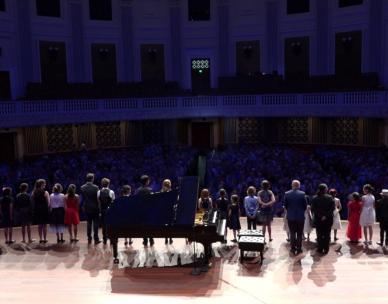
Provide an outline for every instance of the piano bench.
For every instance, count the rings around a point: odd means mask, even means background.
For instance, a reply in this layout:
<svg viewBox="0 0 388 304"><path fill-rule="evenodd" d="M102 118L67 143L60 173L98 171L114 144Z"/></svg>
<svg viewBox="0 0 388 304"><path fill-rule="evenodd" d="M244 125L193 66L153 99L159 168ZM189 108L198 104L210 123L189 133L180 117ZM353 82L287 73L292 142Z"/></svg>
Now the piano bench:
<svg viewBox="0 0 388 304"><path fill-rule="evenodd" d="M263 263L263 253L265 245L265 238L262 236L240 236L238 243L238 244L240 251L240 261L243 261L244 257L244 252L247 251L255 251L260 253L260 265L264 264Z"/></svg>
<svg viewBox="0 0 388 304"><path fill-rule="evenodd" d="M250 236L263 237L264 235L262 230L240 230L238 234L238 237L245 236Z"/></svg>

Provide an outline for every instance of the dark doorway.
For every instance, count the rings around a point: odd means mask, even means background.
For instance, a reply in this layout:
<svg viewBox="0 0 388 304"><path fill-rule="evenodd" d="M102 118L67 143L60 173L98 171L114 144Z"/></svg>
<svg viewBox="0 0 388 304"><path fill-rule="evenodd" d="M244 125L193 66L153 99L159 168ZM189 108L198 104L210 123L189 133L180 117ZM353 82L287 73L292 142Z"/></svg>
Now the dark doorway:
<svg viewBox="0 0 388 304"><path fill-rule="evenodd" d="M297 38L289 38L285 39L285 75L286 79L299 79L297 80L306 79L309 77L309 37L299 37Z"/></svg>
<svg viewBox="0 0 388 304"><path fill-rule="evenodd" d="M66 48L65 43L61 42L40 41L40 52L41 74L41 78L42 82L46 84L51 85L63 84L67 82L66 52Z"/></svg>
<svg viewBox="0 0 388 304"><path fill-rule="evenodd" d="M113 44L91 44L92 60L93 82L100 84L109 84L116 83L117 76L116 65L116 46Z"/></svg>
<svg viewBox="0 0 388 304"><path fill-rule="evenodd" d="M208 149L211 147L211 143L212 135L211 137L212 127L212 123L208 122L193 122L191 128L192 146L196 148L204 149Z"/></svg>
<svg viewBox="0 0 388 304"><path fill-rule="evenodd" d="M7 71L0 71L0 100L10 100L11 98L11 90L10 77L10 73Z"/></svg>
<svg viewBox="0 0 388 304"><path fill-rule="evenodd" d="M191 76L192 92L196 94L204 94L209 93L209 92L211 88L210 69L210 59L206 58L193 58L191 61Z"/></svg>
<svg viewBox="0 0 388 304"><path fill-rule="evenodd" d="M236 44L236 74L239 76L252 76L257 75L260 71L260 46L259 41L237 41Z"/></svg>
<svg viewBox="0 0 388 304"><path fill-rule="evenodd" d="M16 160L15 153L15 133L0 133L0 140L2 148L0 155L0 163L8 163L6 164L12 163Z"/></svg>
<svg viewBox="0 0 388 304"><path fill-rule="evenodd" d="M164 44L143 44L140 46L141 56L141 77L142 81L160 82L164 82L165 78L165 73L164 50Z"/></svg>
<svg viewBox="0 0 388 304"><path fill-rule="evenodd" d="M347 77L356 76L361 74L362 52L362 35L361 31L355 31L349 32L337 33L335 39L336 39L335 58L335 72L337 76Z"/></svg>

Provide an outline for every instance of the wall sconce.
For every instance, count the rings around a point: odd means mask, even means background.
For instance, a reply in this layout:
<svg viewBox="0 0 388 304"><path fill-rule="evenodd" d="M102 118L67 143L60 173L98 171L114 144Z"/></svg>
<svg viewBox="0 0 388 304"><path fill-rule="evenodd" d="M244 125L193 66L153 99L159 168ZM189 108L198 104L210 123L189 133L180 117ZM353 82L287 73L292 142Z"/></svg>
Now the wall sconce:
<svg viewBox="0 0 388 304"><path fill-rule="evenodd" d="M59 49L59 47L55 46L49 46L48 49L48 57L50 62L52 62L57 61L58 57Z"/></svg>
<svg viewBox="0 0 388 304"><path fill-rule="evenodd" d="M148 48L147 52L148 54L148 58L150 62L155 63L156 63L157 59L157 53L158 53L157 49L153 48Z"/></svg>
<svg viewBox="0 0 388 304"><path fill-rule="evenodd" d="M296 42L292 42L290 45L292 49L293 54L297 56L301 54L302 52L302 43L298 41L294 41Z"/></svg>
<svg viewBox="0 0 388 304"><path fill-rule="evenodd" d="M244 56L246 59L250 59L252 55L253 51L253 49L252 45L244 45L243 48L243 52Z"/></svg>
<svg viewBox="0 0 388 304"><path fill-rule="evenodd" d="M341 41L343 45L346 52L351 52L351 51L353 47L353 38L350 36L346 36L348 37L342 37Z"/></svg>
<svg viewBox="0 0 388 304"><path fill-rule="evenodd" d="M106 61L109 55L109 49L107 48L99 48L98 53L99 51L99 56L101 61Z"/></svg>

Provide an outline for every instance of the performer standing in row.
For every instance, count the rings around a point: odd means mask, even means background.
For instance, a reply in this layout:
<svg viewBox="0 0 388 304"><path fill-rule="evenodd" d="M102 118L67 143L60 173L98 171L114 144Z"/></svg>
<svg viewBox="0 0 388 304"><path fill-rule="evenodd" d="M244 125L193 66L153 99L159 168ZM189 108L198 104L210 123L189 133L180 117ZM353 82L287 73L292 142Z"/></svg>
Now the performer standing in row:
<svg viewBox="0 0 388 304"><path fill-rule="evenodd" d="M115 199L113 203L114 204L120 204L118 205L124 204L128 204L130 201L130 197L132 189L131 188L129 185L124 185L121 190L121 195L120 197ZM131 238L128 240L126 237L125 240L124 244L126 247L129 243L130 246L133 243Z"/></svg>
<svg viewBox="0 0 388 304"><path fill-rule="evenodd" d="M10 187L7 187L3 188L3 195L0 200L0 214L2 217L2 221L4 228L4 232L6 243L7 244L11 244L15 242L12 238L13 230L13 210L14 200L12 196L12 190Z"/></svg>
<svg viewBox="0 0 388 304"><path fill-rule="evenodd" d="M62 194L63 189L61 185L58 183L54 185L52 193L50 196L50 202L49 207L51 211L51 221L50 230L56 234L57 238L57 243L64 243L63 235L65 228L64 224L65 212L65 197L63 193Z"/></svg>
<svg viewBox="0 0 388 304"><path fill-rule="evenodd" d="M227 194L225 189L220 189L219 193L220 197L216 200L215 204L215 208L219 211L219 219L223 220L228 218L228 211L230 203L227 197ZM224 233L225 238L223 243L226 243L227 241L227 228L225 228L225 235Z"/></svg>
<svg viewBox="0 0 388 304"><path fill-rule="evenodd" d="M258 210L258 199L256 195L256 188L252 186L250 186L247 190L247 195L244 199L244 206L247 218L247 228L250 229L256 229L256 221Z"/></svg>
<svg viewBox="0 0 388 304"><path fill-rule="evenodd" d="M17 220L22 226L22 242L25 243L26 239L26 231L27 229L28 243L34 242L31 236L31 226L33 219L33 207L31 199L31 196L27 193L28 189L28 183L22 183L19 188L20 192L17 194L14 207Z"/></svg>
<svg viewBox="0 0 388 304"><path fill-rule="evenodd" d="M291 248L290 252L296 255L302 252L302 246L303 232L305 217L305 211L307 207L306 194L300 190L300 183L297 179L292 182L292 190L285 193L284 202L284 206L286 210L287 214L287 218L290 235Z"/></svg>
<svg viewBox="0 0 388 304"><path fill-rule="evenodd" d="M89 245L92 241L92 226L93 228L93 237L95 244L101 243L98 233L99 225L100 208L97 197L97 193L99 189L97 185L94 184L94 173L88 173L86 177L86 183L81 186L81 191L83 203L83 208L86 214L87 222L87 236Z"/></svg>
<svg viewBox="0 0 388 304"><path fill-rule="evenodd" d="M236 243L237 241L237 233L240 231L241 227L240 221L240 217L239 198L236 194L235 194L231 196L231 203L228 208L228 224L229 228L233 230L233 238L232 242Z"/></svg>
<svg viewBox="0 0 388 304"><path fill-rule="evenodd" d="M152 189L149 187L150 183L150 179L148 175L142 175L140 179L141 186L137 189L136 194L137 195L142 196L146 196L152 194ZM154 245L154 239L145 237L144 239L143 237L143 244L144 246L148 246L148 239L151 247L152 246Z"/></svg>
<svg viewBox="0 0 388 304"><path fill-rule="evenodd" d="M160 192L170 192L171 190L171 181L169 179L165 179L162 184L162 190L161 188ZM172 244L173 243L173 239L171 238L165 238L165 244L167 245L168 243Z"/></svg>
<svg viewBox="0 0 388 304"><path fill-rule="evenodd" d="M213 208L213 203L208 189L202 189L200 196L200 197L198 200L198 209L200 210L207 211L211 211Z"/></svg>
<svg viewBox="0 0 388 304"><path fill-rule="evenodd" d="M323 254L327 254L329 250L331 228L333 223L333 213L335 209L335 203L332 197L327 194L328 188L326 184L320 184L318 187L317 195L313 198L311 206L311 210L313 214L314 220L316 226L317 238L318 247L317 252Z"/></svg>
<svg viewBox="0 0 388 304"><path fill-rule="evenodd" d="M375 198L372 193L373 189L370 184L366 184L363 188L363 195L361 200L362 204L362 208L360 218L360 224L363 229L365 241L364 240L365 245L372 244L373 232L373 226L375 222L376 218L375 209ZM368 237L368 230L369 232L369 240Z"/></svg>
<svg viewBox="0 0 388 304"><path fill-rule="evenodd" d="M383 246L388 246L388 189L383 189L381 193L381 199L377 202L376 207L376 213L378 221L380 224L380 243L378 243L378 245Z"/></svg>
<svg viewBox="0 0 388 304"><path fill-rule="evenodd" d="M313 224L313 219L311 211L311 202L308 196L306 196L307 206L305 212L305 218L303 231L304 235L304 239L307 239L307 241L310 241L310 235L313 229L315 228L313 228L314 222Z"/></svg>
<svg viewBox="0 0 388 304"><path fill-rule="evenodd" d="M97 197L99 204L101 212L100 223L101 221L103 240L103 244L107 244L107 237L105 219L105 215L107 210L115 198L115 194L113 190L109 189L110 184L110 180L107 178L103 178L101 181L101 190L98 190L97 195Z"/></svg>
<svg viewBox="0 0 388 304"><path fill-rule="evenodd" d="M358 243L360 238L362 237L362 230L360 224L361 204L361 199L359 193L355 192L351 194L351 199L348 203L348 223L347 230L346 234L349 239L351 243Z"/></svg>
<svg viewBox="0 0 388 304"><path fill-rule="evenodd" d="M337 193L336 189L331 189L330 188L329 193L333 198L335 202L335 209L333 215L333 223L332 227L334 234L334 241L336 241L338 240L337 235L337 231L342 228L341 225L340 210L341 212L342 206L339 198L337 198Z"/></svg>
<svg viewBox="0 0 388 304"><path fill-rule="evenodd" d="M65 205L66 209L65 214L65 224L69 226L68 227L70 238L70 242L76 242L80 241L77 238L78 231L77 227L80 222L79 211L80 201L79 197L76 193L76 187L74 184L70 184L67 189L67 193L65 196Z"/></svg>
<svg viewBox="0 0 388 304"><path fill-rule="evenodd" d="M40 243L47 243L47 225L50 221L49 206L50 197L48 192L45 189L46 185L46 181L43 179L38 179L35 184L35 186L31 196L34 204L34 212L35 222L38 226L38 230L40 241Z"/></svg>
<svg viewBox="0 0 388 304"><path fill-rule="evenodd" d="M263 180L261 184L261 186L262 190L259 191L257 196L259 204L260 214L260 216L262 220L264 238L266 234L266 230L268 229L269 241L273 241L272 236L271 224L273 220L273 206L275 202L275 197L273 193L270 189L270 185L269 181L265 180Z"/></svg>

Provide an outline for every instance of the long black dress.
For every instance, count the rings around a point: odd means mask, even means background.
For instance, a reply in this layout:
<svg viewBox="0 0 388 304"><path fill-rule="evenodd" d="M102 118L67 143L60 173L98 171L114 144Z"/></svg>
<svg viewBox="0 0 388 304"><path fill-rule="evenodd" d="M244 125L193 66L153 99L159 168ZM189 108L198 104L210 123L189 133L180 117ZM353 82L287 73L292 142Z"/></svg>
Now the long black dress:
<svg viewBox="0 0 388 304"><path fill-rule="evenodd" d="M33 195L34 207L34 217L35 223L39 225L48 224L50 223L50 216L49 209L46 197L45 196L45 191L43 190L35 190Z"/></svg>
<svg viewBox="0 0 388 304"><path fill-rule="evenodd" d="M229 209L231 212L228 225L230 229L236 230L240 230L241 228L239 216L239 205L237 204L230 204L229 207Z"/></svg>
<svg viewBox="0 0 388 304"><path fill-rule="evenodd" d="M26 193L19 193L16 197L14 207L16 220L18 224L25 225L31 224L33 220L33 214L32 203L30 195Z"/></svg>
<svg viewBox="0 0 388 304"><path fill-rule="evenodd" d="M8 195L6 195L0 199L0 204L2 216L2 223L4 227L12 227L13 223L12 219L11 218L11 205L12 205L14 201L12 197Z"/></svg>

